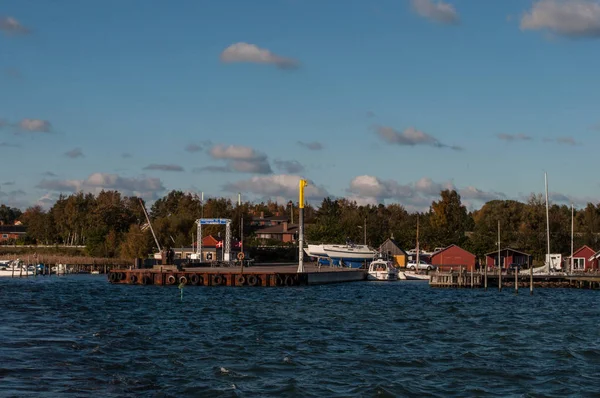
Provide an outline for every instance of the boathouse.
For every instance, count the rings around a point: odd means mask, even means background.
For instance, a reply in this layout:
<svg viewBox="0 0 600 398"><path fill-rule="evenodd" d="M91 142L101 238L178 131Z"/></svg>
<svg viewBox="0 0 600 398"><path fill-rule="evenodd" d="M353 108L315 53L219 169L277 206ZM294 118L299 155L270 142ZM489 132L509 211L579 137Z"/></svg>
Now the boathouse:
<svg viewBox="0 0 600 398"><path fill-rule="evenodd" d="M400 246L397 241L394 240L393 236L387 239L378 249L379 253L385 256L391 261L392 261L394 266L399 267L405 267L407 262L407 254Z"/></svg>
<svg viewBox="0 0 600 398"><path fill-rule="evenodd" d="M532 255L515 249L509 248L505 248L500 251L500 264L503 269L507 269L511 264L518 264L522 266L531 264L533 259ZM488 268L497 267L498 263L498 251L494 251L486 254L486 264Z"/></svg>
<svg viewBox="0 0 600 398"><path fill-rule="evenodd" d="M454 244L453 244L445 248L435 251L430 257L431 264L435 265L442 271L449 271L450 269L457 270L462 266L464 270L471 271L475 271L476 256L468 251Z"/></svg>
<svg viewBox="0 0 600 398"><path fill-rule="evenodd" d="M596 252L591 256L587 259L589 261L585 264L588 264L589 268L586 268L586 272L588 270L596 270L596 271L600 269L600 251L599 251L597 252ZM574 254L574 258L576 258L575 253Z"/></svg>
<svg viewBox="0 0 600 398"><path fill-rule="evenodd" d="M594 269L594 262L595 262L593 258L596 253L596 251L586 245L585 245L573 252L573 272L584 272L589 270ZM563 269L571 272L571 256L564 257Z"/></svg>

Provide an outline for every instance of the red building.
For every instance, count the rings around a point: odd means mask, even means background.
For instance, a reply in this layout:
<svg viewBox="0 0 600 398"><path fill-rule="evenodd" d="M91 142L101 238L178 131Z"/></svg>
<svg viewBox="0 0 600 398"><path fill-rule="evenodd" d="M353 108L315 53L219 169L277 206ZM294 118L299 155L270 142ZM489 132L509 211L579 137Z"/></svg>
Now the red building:
<svg viewBox="0 0 600 398"><path fill-rule="evenodd" d="M503 269L507 269L510 265L510 264L529 265L532 263L532 255L513 249L509 248L505 248L500 251L500 264ZM486 264L488 268L493 268L497 266L498 262L498 251L494 251L486 254Z"/></svg>
<svg viewBox="0 0 600 398"><path fill-rule="evenodd" d="M0 225L0 242L14 241L21 237L24 237L26 234L26 226L20 225Z"/></svg>
<svg viewBox="0 0 600 398"><path fill-rule="evenodd" d="M468 271L475 270L476 256L456 245L453 244L445 248L437 251L432 254L430 260L431 264L435 265L442 271L449 271L451 267L454 270L459 270L461 266Z"/></svg>
<svg viewBox="0 0 600 398"><path fill-rule="evenodd" d="M586 245L585 245L573 252L573 272L583 272L598 269L598 261L599 255L597 255L596 251ZM570 271L571 269L571 257L569 256L565 258L564 269Z"/></svg>

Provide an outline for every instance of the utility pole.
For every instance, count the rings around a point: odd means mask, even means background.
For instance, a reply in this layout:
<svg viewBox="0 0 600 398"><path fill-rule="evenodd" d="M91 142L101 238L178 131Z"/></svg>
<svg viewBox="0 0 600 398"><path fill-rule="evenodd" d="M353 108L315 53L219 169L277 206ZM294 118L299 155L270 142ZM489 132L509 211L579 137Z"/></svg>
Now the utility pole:
<svg viewBox="0 0 600 398"><path fill-rule="evenodd" d="M367 219L365 216L364 221L364 225L363 229L364 235L364 244L366 247L367 243Z"/></svg>
<svg viewBox="0 0 600 398"><path fill-rule="evenodd" d="M503 290L502 289L502 272L501 255L501 251L500 232L500 220L498 220L498 256L499 276L499 291Z"/></svg>

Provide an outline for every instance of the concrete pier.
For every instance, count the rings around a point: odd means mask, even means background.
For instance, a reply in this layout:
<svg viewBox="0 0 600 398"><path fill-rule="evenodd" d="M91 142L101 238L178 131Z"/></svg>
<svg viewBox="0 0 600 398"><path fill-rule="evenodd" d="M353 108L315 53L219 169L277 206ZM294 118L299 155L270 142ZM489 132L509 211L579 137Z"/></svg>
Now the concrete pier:
<svg viewBox="0 0 600 398"><path fill-rule="evenodd" d="M211 268L187 268L179 269L175 266L158 266L153 269L112 269L108 275L109 282L117 284L148 285L163 285L220 286L239 287L243 286L262 287L289 286L302 286L360 281L366 280L366 270L325 266L320 268L316 264L304 264L304 272L297 273L298 265L287 266L233 267Z"/></svg>

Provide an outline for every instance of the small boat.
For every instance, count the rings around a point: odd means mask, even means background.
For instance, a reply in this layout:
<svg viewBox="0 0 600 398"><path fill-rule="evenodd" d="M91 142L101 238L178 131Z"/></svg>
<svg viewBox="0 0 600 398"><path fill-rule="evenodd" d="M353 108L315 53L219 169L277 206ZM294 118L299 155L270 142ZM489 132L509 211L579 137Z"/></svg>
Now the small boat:
<svg viewBox="0 0 600 398"><path fill-rule="evenodd" d="M35 276L35 268L31 266L27 266L17 259L18 260L7 262L2 262L0 265L0 277L20 277Z"/></svg>
<svg viewBox="0 0 600 398"><path fill-rule="evenodd" d="M410 280L429 281L431 277L427 274L422 274L411 271L404 271L400 273L404 275L400 276L400 279L405 280Z"/></svg>
<svg viewBox="0 0 600 398"><path fill-rule="evenodd" d="M368 280L387 281L394 281L398 280L398 272L396 268L388 261L382 259L378 259L371 262L369 266L367 276Z"/></svg>
<svg viewBox="0 0 600 398"><path fill-rule="evenodd" d="M100 274L100 271L98 270L95 270L91 271L91 274L98 275L96 274Z"/></svg>

